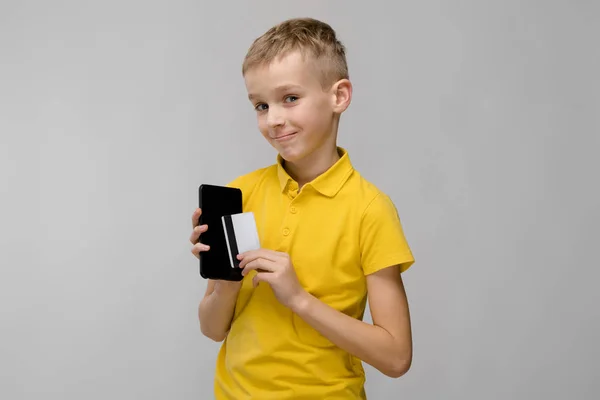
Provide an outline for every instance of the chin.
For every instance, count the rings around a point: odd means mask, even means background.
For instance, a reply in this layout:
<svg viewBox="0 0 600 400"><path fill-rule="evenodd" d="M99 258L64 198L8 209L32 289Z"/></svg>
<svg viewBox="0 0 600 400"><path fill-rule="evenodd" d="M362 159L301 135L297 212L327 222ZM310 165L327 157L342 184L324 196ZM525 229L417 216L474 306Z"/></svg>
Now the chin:
<svg viewBox="0 0 600 400"><path fill-rule="evenodd" d="M306 152L302 149L291 148L287 148L278 146L276 149L280 155L285 161L290 162L296 162L302 159L306 156Z"/></svg>

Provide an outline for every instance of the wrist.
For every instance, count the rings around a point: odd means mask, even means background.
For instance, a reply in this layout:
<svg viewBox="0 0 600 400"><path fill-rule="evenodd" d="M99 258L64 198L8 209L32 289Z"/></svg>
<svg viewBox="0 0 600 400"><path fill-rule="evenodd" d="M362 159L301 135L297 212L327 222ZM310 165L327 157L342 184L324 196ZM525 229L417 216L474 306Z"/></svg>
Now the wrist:
<svg viewBox="0 0 600 400"><path fill-rule="evenodd" d="M242 285L242 281L233 281L219 280L215 282L215 286L214 290L216 294L223 295L236 295L240 289Z"/></svg>
<svg viewBox="0 0 600 400"><path fill-rule="evenodd" d="M304 314L308 308L312 297L312 295L305 290L301 290L294 298L291 303L290 306L291 311L300 316Z"/></svg>

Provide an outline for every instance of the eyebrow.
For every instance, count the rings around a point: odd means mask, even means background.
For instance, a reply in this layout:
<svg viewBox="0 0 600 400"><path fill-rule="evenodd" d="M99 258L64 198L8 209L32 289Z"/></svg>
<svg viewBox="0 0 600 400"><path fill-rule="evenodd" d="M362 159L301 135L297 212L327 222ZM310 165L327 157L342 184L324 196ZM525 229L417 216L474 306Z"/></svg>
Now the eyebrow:
<svg viewBox="0 0 600 400"><path fill-rule="evenodd" d="M301 86L292 84L285 84L280 86L279 86L274 89L275 92L283 92L295 89L301 89ZM247 97L251 100L259 96L256 95L251 93Z"/></svg>

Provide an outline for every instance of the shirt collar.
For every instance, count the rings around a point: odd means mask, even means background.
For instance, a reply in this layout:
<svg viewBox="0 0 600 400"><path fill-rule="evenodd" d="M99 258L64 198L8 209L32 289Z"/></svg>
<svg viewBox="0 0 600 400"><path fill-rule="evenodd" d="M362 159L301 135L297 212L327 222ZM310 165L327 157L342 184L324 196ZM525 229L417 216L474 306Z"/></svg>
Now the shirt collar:
<svg viewBox="0 0 600 400"><path fill-rule="evenodd" d="M350 159L347 151L341 147L337 147L338 153L341 157L329 169L304 186L311 186L320 193L326 196L331 197L335 196L343 186L354 170L353 166ZM277 155L277 173L282 193L298 190L298 183L294 181L283 167L283 159L281 155Z"/></svg>

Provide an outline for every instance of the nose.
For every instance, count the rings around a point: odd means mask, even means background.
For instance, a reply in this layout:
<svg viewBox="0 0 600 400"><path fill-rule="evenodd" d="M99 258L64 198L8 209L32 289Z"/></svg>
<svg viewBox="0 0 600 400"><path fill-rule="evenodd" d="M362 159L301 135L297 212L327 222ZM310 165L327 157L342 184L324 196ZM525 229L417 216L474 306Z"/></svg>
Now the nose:
<svg viewBox="0 0 600 400"><path fill-rule="evenodd" d="M281 126L283 126L285 122L283 110L279 107L275 106L271 106L268 110L267 117L267 123L270 129L271 128L275 128Z"/></svg>

